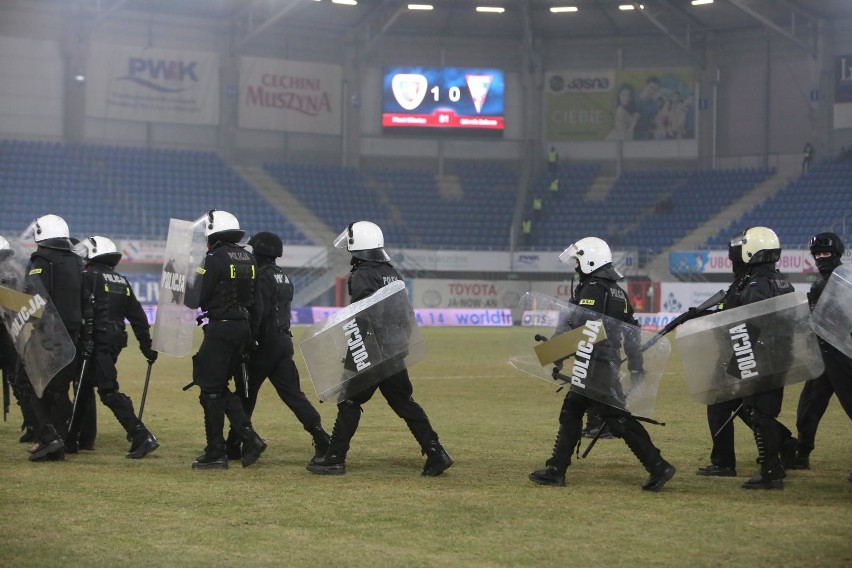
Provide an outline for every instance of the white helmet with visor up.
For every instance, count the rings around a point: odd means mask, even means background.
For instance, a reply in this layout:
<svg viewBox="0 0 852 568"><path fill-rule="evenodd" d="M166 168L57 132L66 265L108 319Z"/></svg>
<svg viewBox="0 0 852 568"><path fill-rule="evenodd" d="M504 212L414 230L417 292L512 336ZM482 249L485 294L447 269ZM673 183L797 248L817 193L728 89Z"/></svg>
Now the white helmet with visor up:
<svg viewBox="0 0 852 568"><path fill-rule="evenodd" d="M599 238L595 237L586 237L569 246L559 257L560 261L566 264L570 264L575 263L581 273L587 275L612 262L612 254L610 249L606 242Z"/></svg>

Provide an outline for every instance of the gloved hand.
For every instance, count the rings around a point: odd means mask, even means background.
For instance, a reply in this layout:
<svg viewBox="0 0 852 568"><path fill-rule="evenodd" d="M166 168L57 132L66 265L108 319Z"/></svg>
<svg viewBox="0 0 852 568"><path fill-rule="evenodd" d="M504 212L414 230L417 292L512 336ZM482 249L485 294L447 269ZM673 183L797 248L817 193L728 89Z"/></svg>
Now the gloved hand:
<svg viewBox="0 0 852 568"><path fill-rule="evenodd" d="M94 341L90 339L86 341L83 347L83 357L89 358L93 355L95 346Z"/></svg>
<svg viewBox="0 0 852 568"><path fill-rule="evenodd" d="M140 346L140 350L145 358L152 363L156 361L158 357L158 352L152 349L151 346Z"/></svg>

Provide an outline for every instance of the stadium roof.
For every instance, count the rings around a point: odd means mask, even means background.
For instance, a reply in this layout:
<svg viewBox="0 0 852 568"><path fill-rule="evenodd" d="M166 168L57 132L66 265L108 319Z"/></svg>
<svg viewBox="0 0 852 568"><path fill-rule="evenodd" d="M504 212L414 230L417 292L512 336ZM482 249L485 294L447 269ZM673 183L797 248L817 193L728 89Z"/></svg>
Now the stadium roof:
<svg viewBox="0 0 852 568"><path fill-rule="evenodd" d="M245 43L262 33L285 31L289 27L327 29L356 33L370 41L381 35L459 38L486 37L531 43L538 41L649 34L664 34L686 45L708 33L751 28L768 28L793 40L811 42L819 20L827 21L852 17L852 3L848 0L716 0L710 4L693 5L693 0L645 0L641 3L624 0L80 0L87 9L106 17L120 17L122 11L147 12L201 16L239 22ZM476 12L478 6L502 8L502 13ZM408 7L414 3L433 6L431 10L413 10ZM553 7L574 7L576 11L552 13ZM632 10L621 9L623 5L630 6Z"/></svg>

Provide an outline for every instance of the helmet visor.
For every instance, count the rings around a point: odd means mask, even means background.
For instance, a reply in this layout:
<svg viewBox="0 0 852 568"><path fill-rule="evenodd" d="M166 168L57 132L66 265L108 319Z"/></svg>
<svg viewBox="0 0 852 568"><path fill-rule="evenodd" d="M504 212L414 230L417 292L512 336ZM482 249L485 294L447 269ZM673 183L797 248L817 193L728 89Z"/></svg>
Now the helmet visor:
<svg viewBox="0 0 852 568"><path fill-rule="evenodd" d="M747 241L745 233L741 233L733 238L732 239L729 244L730 247L742 247Z"/></svg>
<svg viewBox="0 0 852 568"><path fill-rule="evenodd" d="M559 255L559 260L563 263L569 265L573 262L577 260L578 256L578 250L575 244L572 244Z"/></svg>
<svg viewBox="0 0 852 568"><path fill-rule="evenodd" d="M347 249L349 240L351 236L351 229L347 228L338 235L332 244L336 248Z"/></svg>
<svg viewBox="0 0 852 568"><path fill-rule="evenodd" d="M834 248L836 244L834 239L826 235L817 235L810 240L809 247L812 248Z"/></svg>

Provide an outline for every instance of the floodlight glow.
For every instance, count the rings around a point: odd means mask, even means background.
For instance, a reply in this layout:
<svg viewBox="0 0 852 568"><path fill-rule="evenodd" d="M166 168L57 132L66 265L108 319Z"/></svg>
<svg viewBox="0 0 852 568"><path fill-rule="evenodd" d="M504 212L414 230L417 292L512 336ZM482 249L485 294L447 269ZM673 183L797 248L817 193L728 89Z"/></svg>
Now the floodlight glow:
<svg viewBox="0 0 852 568"><path fill-rule="evenodd" d="M422 10L429 11L433 10L433 6L428 4L410 4L406 7L410 10Z"/></svg>
<svg viewBox="0 0 852 568"><path fill-rule="evenodd" d="M713 0L691 0L691 4L695 6L702 5L711 4L715 1Z"/></svg>
<svg viewBox="0 0 852 568"><path fill-rule="evenodd" d="M619 10L626 11L634 10L635 6L632 4L621 4L623 5L619 5ZM646 7L642 4L638 4L639 9L644 10L645 8Z"/></svg>
<svg viewBox="0 0 852 568"><path fill-rule="evenodd" d="M357 5L357 0L332 0L332 3L337 4L350 5L352 6Z"/></svg>
<svg viewBox="0 0 852 568"><path fill-rule="evenodd" d="M476 9L477 12L490 13L502 13L506 10L501 7L493 7L481 6L477 6Z"/></svg>
<svg viewBox="0 0 852 568"><path fill-rule="evenodd" d="M578 8L575 6L559 6L557 7L551 7L550 12L554 13L577 12Z"/></svg>

